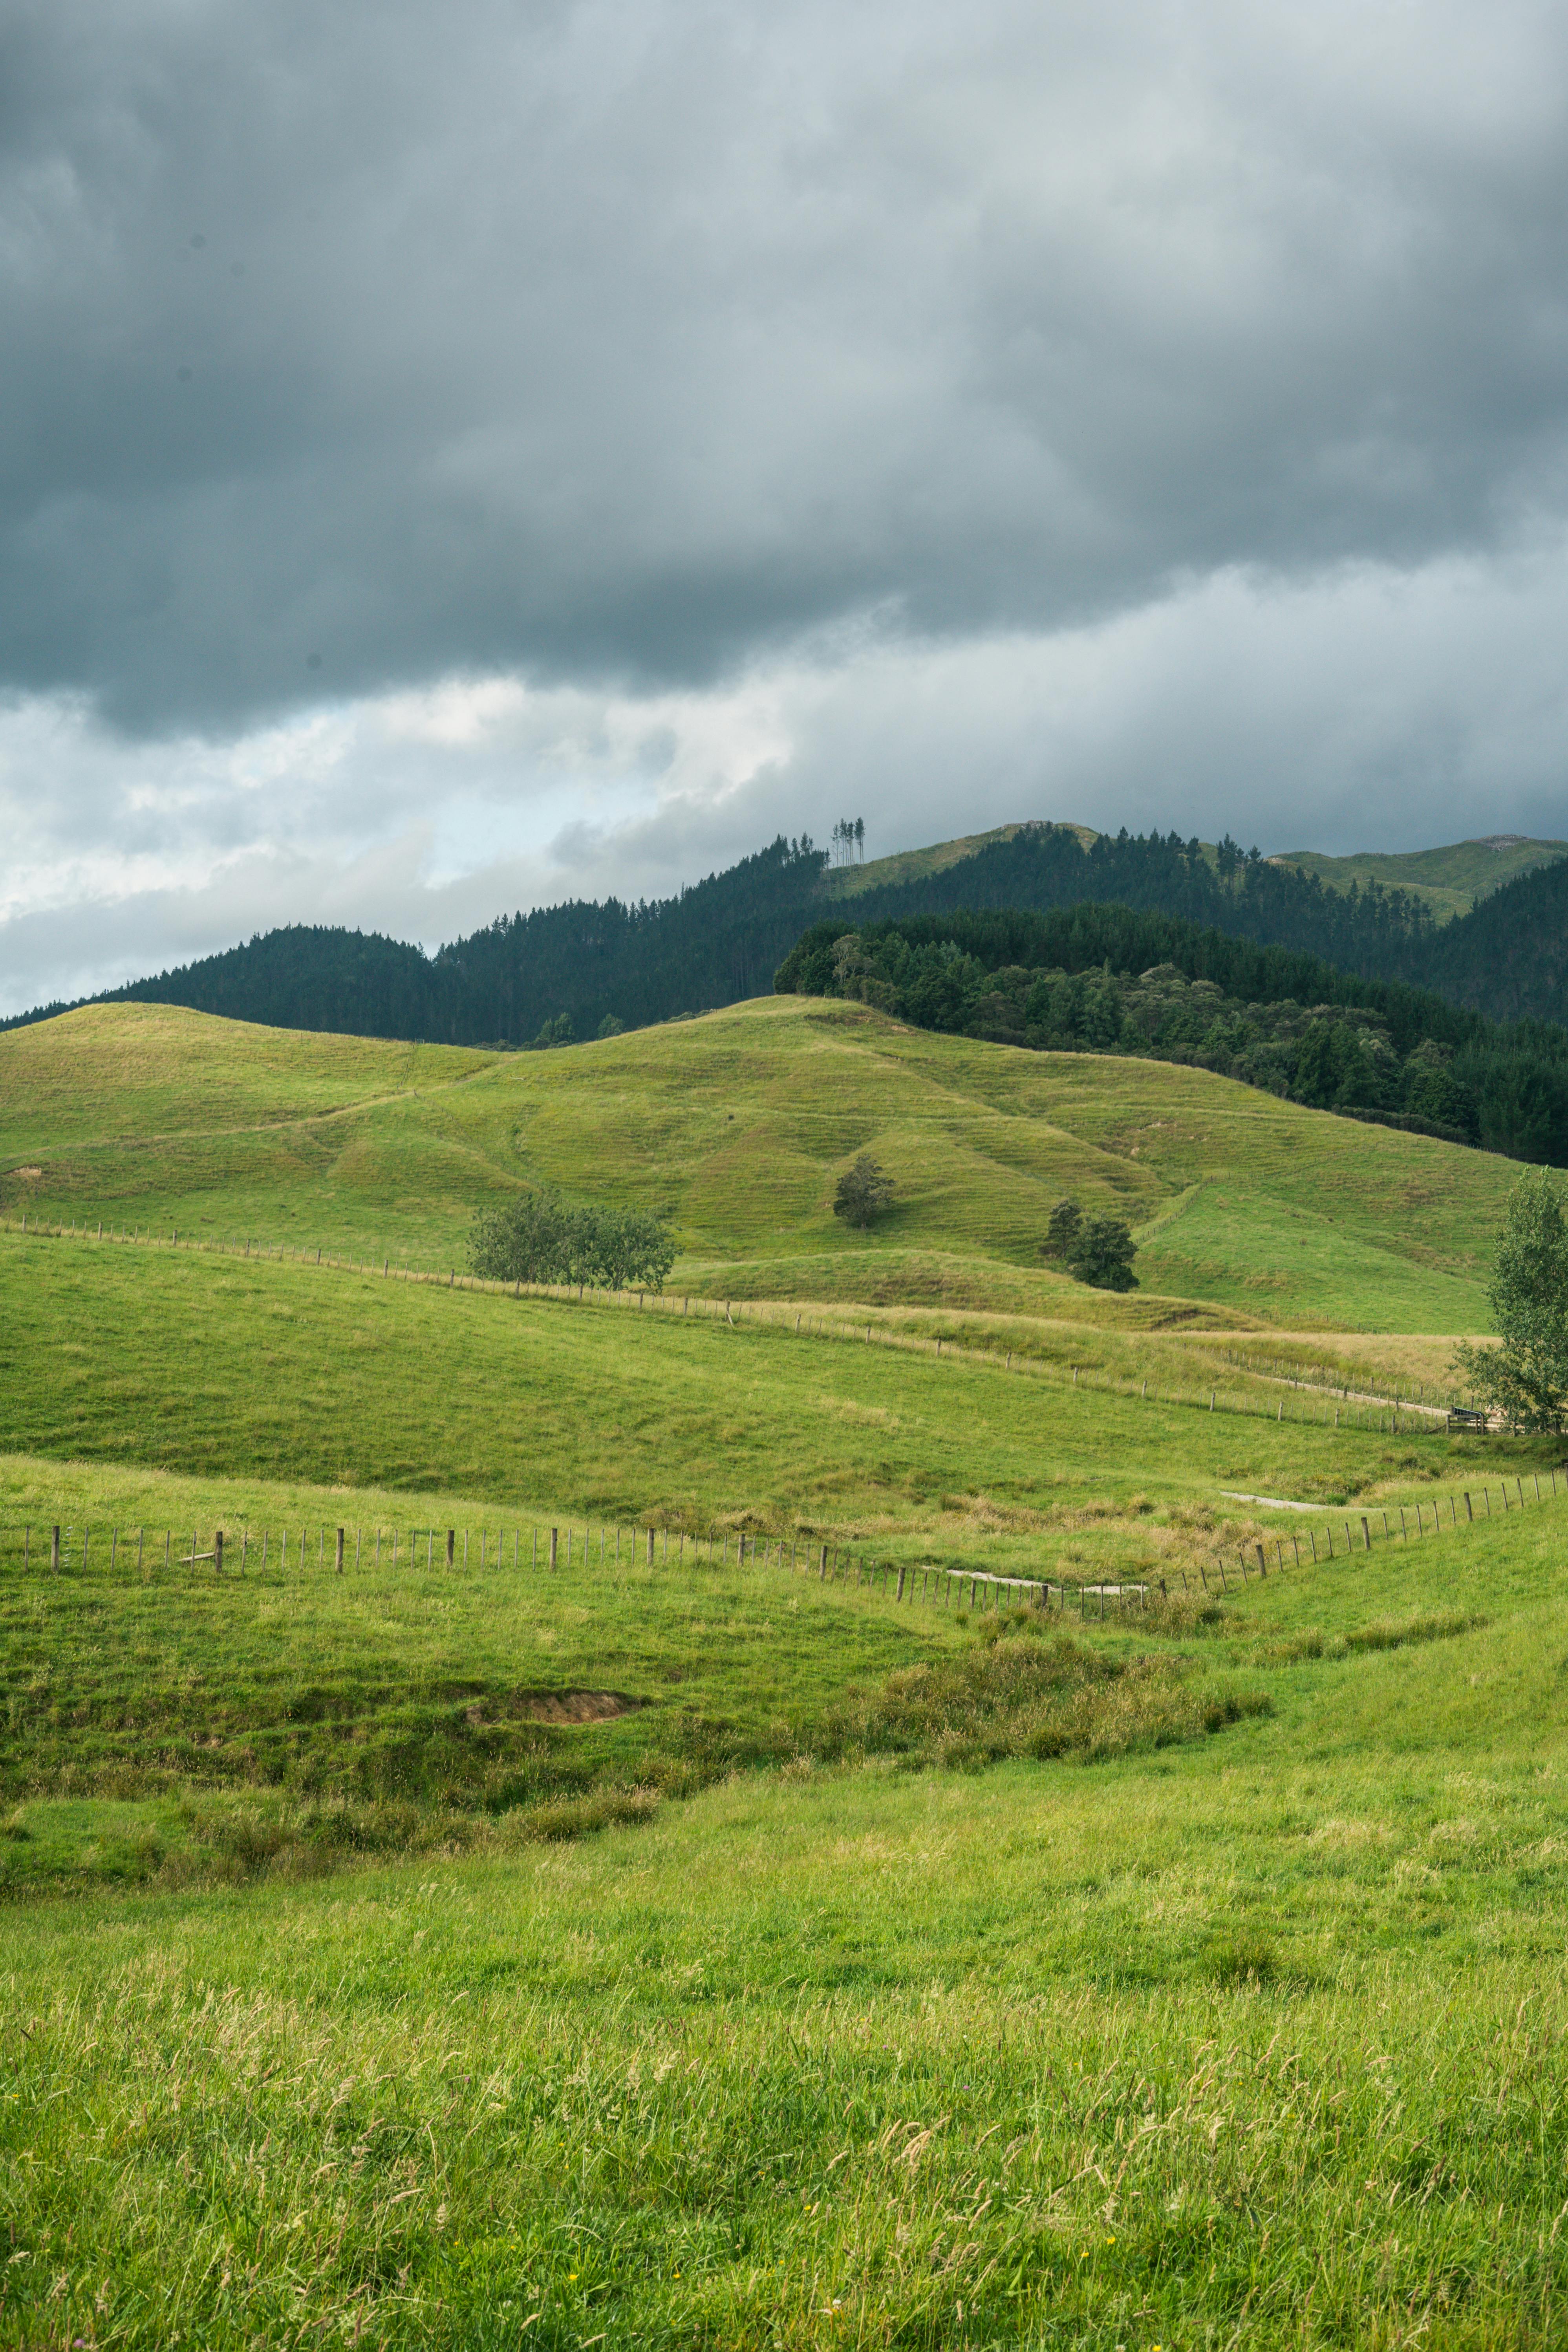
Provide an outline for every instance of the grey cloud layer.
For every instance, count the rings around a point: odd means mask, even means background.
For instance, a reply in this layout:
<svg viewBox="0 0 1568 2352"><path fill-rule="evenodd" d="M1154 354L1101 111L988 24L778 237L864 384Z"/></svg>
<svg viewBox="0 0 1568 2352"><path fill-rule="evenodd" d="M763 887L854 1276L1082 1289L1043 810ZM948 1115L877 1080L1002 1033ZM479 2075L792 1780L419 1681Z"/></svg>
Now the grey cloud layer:
<svg viewBox="0 0 1568 2352"><path fill-rule="evenodd" d="M132 730L237 727L301 703L465 670L639 685L712 679L857 612L936 641L1108 616L1229 565L1292 576L1362 557L1399 565L1501 544L1563 510L1568 310L1568 24L1544 6L1149 6L1146 0L853 10L818 5L548 5L15 0L0 24L0 683L31 693L80 692Z"/></svg>

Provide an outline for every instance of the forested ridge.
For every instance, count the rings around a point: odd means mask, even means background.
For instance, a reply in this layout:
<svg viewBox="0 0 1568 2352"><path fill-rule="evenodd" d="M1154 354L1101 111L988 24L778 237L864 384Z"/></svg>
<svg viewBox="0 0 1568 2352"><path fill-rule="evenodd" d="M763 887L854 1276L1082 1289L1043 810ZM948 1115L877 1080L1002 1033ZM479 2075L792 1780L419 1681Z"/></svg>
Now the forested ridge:
<svg viewBox="0 0 1568 2352"><path fill-rule="evenodd" d="M1202 1066L1304 1104L1481 1146L1517 1158L1568 1166L1568 1030L1546 1023L1495 1024L1430 992L1343 972L1313 955L1250 941L1172 916L1085 903L1055 912L963 910L866 923L851 930L831 917L816 924L779 968L778 991L862 1001L915 1025L1036 1049L1129 1054Z"/></svg>
<svg viewBox="0 0 1568 2352"><path fill-rule="evenodd" d="M577 901L506 917L430 954L380 934L295 925L89 1001L162 1002L273 1025L519 1048L592 1036L607 1022L635 1028L766 992L781 960L834 905L826 852L783 835L752 856L661 901ZM1455 921L1439 927L1418 898L1375 884L1344 892L1225 840L1215 853L1175 835L1100 835L1086 847L1072 827L1037 824L941 871L843 900L843 928L963 909L1047 912L1087 903L1163 915L1258 945L1316 958L1351 977L1426 989L1492 1018L1568 1019L1568 859L1520 877ZM32 1022L68 1008L56 1003L16 1018Z"/></svg>

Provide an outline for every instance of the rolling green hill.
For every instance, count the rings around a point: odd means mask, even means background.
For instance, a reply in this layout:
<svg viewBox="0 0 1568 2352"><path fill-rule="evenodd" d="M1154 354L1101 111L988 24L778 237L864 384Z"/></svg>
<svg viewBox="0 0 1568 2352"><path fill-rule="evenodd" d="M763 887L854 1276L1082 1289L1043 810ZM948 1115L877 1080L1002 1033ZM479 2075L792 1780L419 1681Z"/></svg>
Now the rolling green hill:
<svg viewBox="0 0 1568 2352"><path fill-rule="evenodd" d="M1520 876L1568 855L1568 843L1502 835L1408 853L1361 853L1339 857L1302 851L1276 854L1271 863L1294 867L1342 892L1373 882L1407 892L1424 902L1441 922L1468 912L1477 900Z"/></svg>
<svg viewBox="0 0 1568 2352"><path fill-rule="evenodd" d="M1200 1069L1088 1054L1039 1054L910 1029L858 1003L773 997L549 1055L491 1055L265 1030L166 1007L97 1006L0 1037L0 1205L7 1214L286 1241L432 1265L460 1264L471 1213L531 1181L667 1215L680 1244L675 1286L734 1296L931 1300L1054 1316L1161 1319L1163 1298L1282 1325L1445 1331L1481 1325L1487 1239L1512 1177L1508 1163L1480 1153L1308 1110ZM1051 1203L1068 1192L1125 1213L1141 1234L1142 1290L1122 1308L1041 1265L1038 1247ZM870 1235L849 1232L831 1213L836 1178L860 1150L880 1158L898 1185L893 1212Z"/></svg>
<svg viewBox="0 0 1568 2352"><path fill-rule="evenodd" d="M128 2347L357 2342L390 2352L657 2345L741 2352L1152 2347L1546 2346L1568 2310L1565 1788L1568 1496L1557 1440L1456 1433L1382 1392L1443 1368L1443 1332L1480 1323L1489 1240L1515 1170L1484 1153L1304 1108L1198 1067L942 1034L840 999L773 996L540 1055L377 1044L133 1003L95 1006L0 1036L0 1309L7 1383L0 1493L0 2342ZM668 1215L684 1253L664 1301L514 1294L454 1278L473 1211L534 1181ZM1064 1190L1135 1221L1144 1288L1126 1300L1080 1289L1038 1260L1044 1216ZM832 1217L837 1175L864 1148L897 1178L893 1213L866 1235Z"/></svg>

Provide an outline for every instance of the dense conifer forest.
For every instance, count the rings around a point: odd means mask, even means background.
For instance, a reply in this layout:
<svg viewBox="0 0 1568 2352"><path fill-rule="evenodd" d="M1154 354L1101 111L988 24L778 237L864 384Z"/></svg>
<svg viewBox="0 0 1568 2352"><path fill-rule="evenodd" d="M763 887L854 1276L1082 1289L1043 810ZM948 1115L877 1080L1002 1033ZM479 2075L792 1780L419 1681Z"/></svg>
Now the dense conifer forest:
<svg viewBox="0 0 1568 2352"><path fill-rule="evenodd" d="M267 1024L521 1048L594 1036L607 1024L635 1027L721 1005L770 989L774 971L802 934L823 919L835 890L826 851L781 835L764 849L662 901L578 901L508 916L430 954L389 938L334 928L294 926L92 1000L163 1002ZM1226 839L1214 852L1175 835L1100 835L1086 847L1073 827L1038 824L942 870L845 899L842 929L964 909L1044 913L1084 904L1164 915L1246 942L1318 959L1346 976L1436 992L1450 1003L1495 1019L1562 1022L1568 1017L1568 859L1520 877L1455 921L1440 926L1413 895L1373 885L1343 892ZM67 1008L53 1003L1 1025L38 1019Z"/></svg>
<svg viewBox="0 0 1568 2352"><path fill-rule="evenodd" d="M778 990L863 1001L919 1026L1031 1047L1138 1055L1206 1067L1294 1100L1529 1159L1568 1166L1568 1030L1543 1023L1499 1025L1430 992L1342 972L1317 957L1242 940L1177 918L1116 906L1081 905L1045 914L1013 909L909 917L847 929L834 918L817 922L779 969Z"/></svg>

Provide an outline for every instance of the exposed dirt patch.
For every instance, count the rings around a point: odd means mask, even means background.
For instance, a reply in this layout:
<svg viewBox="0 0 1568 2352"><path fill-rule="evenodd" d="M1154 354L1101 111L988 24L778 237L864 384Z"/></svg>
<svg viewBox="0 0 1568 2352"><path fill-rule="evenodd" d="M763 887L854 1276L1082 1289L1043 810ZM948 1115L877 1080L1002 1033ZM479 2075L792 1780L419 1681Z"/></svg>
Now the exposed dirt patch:
<svg viewBox="0 0 1568 2352"><path fill-rule="evenodd" d="M647 1702L636 1697L614 1692L581 1690L522 1690L478 1704L466 1711L468 1720L475 1726L509 1717L558 1724L578 1724L613 1719L637 1710Z"/></svg>

